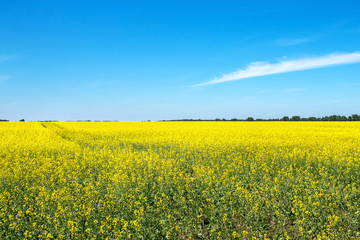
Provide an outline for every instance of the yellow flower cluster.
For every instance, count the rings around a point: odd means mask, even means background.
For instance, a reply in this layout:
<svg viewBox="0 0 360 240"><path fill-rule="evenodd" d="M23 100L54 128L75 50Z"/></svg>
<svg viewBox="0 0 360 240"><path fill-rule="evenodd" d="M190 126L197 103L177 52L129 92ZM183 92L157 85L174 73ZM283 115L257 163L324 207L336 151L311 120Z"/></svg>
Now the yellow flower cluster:
<svg viewBox="0 0 360 240"><path fill-rule="evenodd" d="M86 122L26 123L0 122L0 239L255 239L360 239L360 123L356 122L111 122Z"/></svg>

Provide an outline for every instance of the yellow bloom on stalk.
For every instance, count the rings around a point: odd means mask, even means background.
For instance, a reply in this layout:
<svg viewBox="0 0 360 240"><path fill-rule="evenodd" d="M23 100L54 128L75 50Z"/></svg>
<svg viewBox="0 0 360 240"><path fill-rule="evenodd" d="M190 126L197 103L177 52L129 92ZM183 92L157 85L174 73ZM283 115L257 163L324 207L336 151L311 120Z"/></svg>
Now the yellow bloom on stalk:
<svg viewBox="0 0 360 240"><path fill-rule="evenodd" d="M0 124L0 237L30 239L36 237L50 239L112 239L116 238L175 239L192 239L196 238L221 239L242 238L247 239L274 238L295 239L303 238L316 239L358 239L359 214L360 128L360 122L103 122L84 122L24 123L6 122Z"/></svg>

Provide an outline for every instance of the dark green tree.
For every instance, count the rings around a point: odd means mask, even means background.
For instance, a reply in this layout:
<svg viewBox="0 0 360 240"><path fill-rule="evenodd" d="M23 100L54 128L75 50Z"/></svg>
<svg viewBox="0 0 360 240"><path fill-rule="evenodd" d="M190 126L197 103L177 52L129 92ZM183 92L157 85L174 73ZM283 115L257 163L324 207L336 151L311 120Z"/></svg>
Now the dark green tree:
<svg viewBox="0 0 360 240"><path fill-rule="evenodd" d="M301 117L299 116L292 116L291 121L300 121L301 119Z"/></svg>
<svg viewBox="0 0 360 240"><path fill-rule="evenodd" d="M319 120L315 117L310 117L306 120L311 121L316 121Z"/></svg>
<svg viewBox="0 0 360 240"><path fill-rule="evenodd" d="M360 121L360 116L356 114L354 114L351 116L351 120L354 121Z"/></svg>

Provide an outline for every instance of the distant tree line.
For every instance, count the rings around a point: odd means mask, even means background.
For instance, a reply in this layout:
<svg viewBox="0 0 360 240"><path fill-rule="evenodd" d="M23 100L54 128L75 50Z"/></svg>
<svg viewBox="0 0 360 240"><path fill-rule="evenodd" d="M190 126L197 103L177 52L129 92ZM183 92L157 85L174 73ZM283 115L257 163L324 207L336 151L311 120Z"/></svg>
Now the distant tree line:
<svg viewBox="0 0 360 240"><path fill-rule="evenodd" d="M218 118L214 119L188 119L166 120L160 120L163 121L360 121L360 115L356 114L351 114L353 115L346 117L348 116L335 115L320 117L311 117L303 118L299 116L293 116L291 117L285 116L281 118L267 119L248 117L245 119L241 119L235 118L229 119L221 118L223 119ZM115 120L116 121L110 120L97 120L93 121L89 120L75 120L78 122L118 122ZM56 120L46 120L44 121L37 121L40 122L59 122ZM9 122L9 120L1 119L0 118L0 122ZM20 122L24 122L26 120L22 119L21 118ZM150 122L150 119L146 121ZM75 122L73 121L68 121L71 122Z"/></svg>
<svg viewBox="0 0 360 240"><path fill-rule="evenodd" d="M188 119L170 120L167 121L360 121L360 115L356 114L352 114L351 116L345 117L347 116L335 115L320 117L311 117L303 118L299 116L293 116L291 117L285 116L281 118L267 119L265 119L249 117L245 119L239 119L235 118L229 119L222 118L222 119L218 118L214 119ZM166 121L168 120L164 120L162 121Z"/></svg>

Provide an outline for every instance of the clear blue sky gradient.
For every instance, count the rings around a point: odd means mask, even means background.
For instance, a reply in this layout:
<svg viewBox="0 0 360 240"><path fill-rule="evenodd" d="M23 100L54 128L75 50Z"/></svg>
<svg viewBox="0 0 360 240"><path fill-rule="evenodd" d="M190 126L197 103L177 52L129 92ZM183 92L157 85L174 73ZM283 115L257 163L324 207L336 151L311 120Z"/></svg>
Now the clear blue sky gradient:
<svg viewBox="0 0 360 240"><path fill-rule="evenodd" d="M360 63L350 64L264 76L198 87L194 85L212 80L216 77L242 69L252 62L262 61L272 63L282 58L293 59L322 56L334 53L360 52L360 2L356 0L330 1L188 1L106 1L48 1L0 0L0 119L18 120L22 118L29 120L125 120L131 121L194 118L210 119L217 118L244 118L251 116L258 118L273 118L297 115L305 117L337 114L348 115L360 112Z"/></svg>

